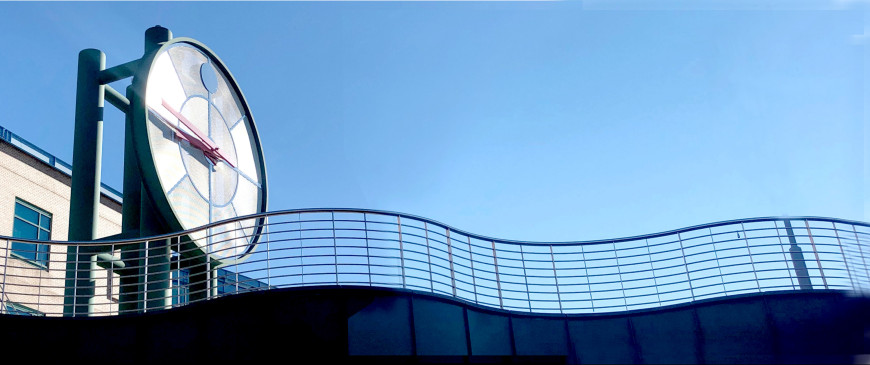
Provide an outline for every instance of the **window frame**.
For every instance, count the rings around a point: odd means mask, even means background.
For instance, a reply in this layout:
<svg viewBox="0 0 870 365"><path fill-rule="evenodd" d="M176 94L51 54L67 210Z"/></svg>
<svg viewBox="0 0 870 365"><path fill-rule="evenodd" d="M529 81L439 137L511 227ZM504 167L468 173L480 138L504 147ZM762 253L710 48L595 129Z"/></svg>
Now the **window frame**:
<svg viewBox="0 0 870 365"><path fill-rule="evenodd" d="M21 304L15 302L7 301L5 304L5 314L9 315L28 316L41 316L43 317L47 315L40 311L31 308Z"/></svg>
<svg viewBox="0 0 870 365"><path fill-rule="evenodd" d="M51 238L51 233L53 225L53 215L45 210L34 205L20 198L16 198L13 210L13 238L15 238L15 228L18 220L22 220L22 224L27 224L36 228L37 238L21 237L16 238L32 239L39 240L39 236L41 232L46 232L49 241ZM50 258L50 246L47 244L39 244L10 240L10 256L14 257L37 267L43 270L49 270ZM25 217L19 216L16 212L18 205L30 210L37 214L37 222L31 222ZM27 254L15 252L17 251L24 251L34 254L35 258L28 258ZM43 228L40 224L43 218L48 220L47 228ZM24 249L19 245L25 245L32 246L32 248ZM39 258L44 253L44 260ZM18 245L18 250L14 247Z"/></svg>

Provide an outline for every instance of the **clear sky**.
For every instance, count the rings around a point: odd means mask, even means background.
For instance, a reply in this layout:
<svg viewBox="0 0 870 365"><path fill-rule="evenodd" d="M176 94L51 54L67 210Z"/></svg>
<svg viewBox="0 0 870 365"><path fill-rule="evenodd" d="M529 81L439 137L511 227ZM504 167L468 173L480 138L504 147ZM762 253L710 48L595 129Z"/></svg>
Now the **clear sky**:
<svg viewBox="0 0 870 365"><path fill-rule="evenodd" d="M623 237L724 220L762 216L807 215L870 221L870 162L865 72L867 52L865 9L858 2L804 2L802 8L759 6L750 8L680 5L624 5L607 9L601 3L561 2L464 3L460 2L302 3L291 2L0 3L0 124L66 161L72 161L77 53L92 47L106 52L108 67L141 57L145 29L158 24L207 44L230 68L245 93L261 135L269 173L270 210L327 207L383 209L424 216L470 232L506 239L560 241ZM121 190L123 115L112 109L105 114L103 182ZM123 92L128 80L111 85Z"/></svg>

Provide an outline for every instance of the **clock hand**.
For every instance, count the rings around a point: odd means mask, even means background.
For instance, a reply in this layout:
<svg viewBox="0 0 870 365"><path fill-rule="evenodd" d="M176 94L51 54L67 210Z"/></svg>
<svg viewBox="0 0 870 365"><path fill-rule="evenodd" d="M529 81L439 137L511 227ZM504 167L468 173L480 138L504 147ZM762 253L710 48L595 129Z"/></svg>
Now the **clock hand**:
<svg viewBox="0 0 870 365"><path fill-rule="evenodd" d="M166 120L152 109L149 107L149 111L153 116L174 131L176 137L189 143L193 147L203 152L206 158L214 164L217 164L217 156L213 155L216 151L211 149L211 147L207 146L203 141L179 128Z"/></svg>
<svg viewBox="0 0 870 365"><path fill-rule="evenodd" d="M212 150L217 150L217 148L212 140L208 138L208 136L203 133L185 117L179 112L172 108L164 98L162 101L162 105L176 117L186 126L207 146Z"/></svg>
<svg viewBox="0 0 870 365"><path fill-rule="evenodd" d="M252 183L254 185L258 188L262 187L261 186L260 183L257 182L239 169L233 166L233 170L245 179Z"/></svg>
<svg viewBox="0 0 870 365"><path fill-rule="evenodd" d="M179 112L172 108L166 100L162 98L162 105L176 117L193 132L205 148L200 148L206 155L210 155L210 160L222 159L230 166L235 167L235 165L225 156L218 151L220 149L216 145L216 143L209 138ZM177 127L176 129L180 131Z"/></svg>

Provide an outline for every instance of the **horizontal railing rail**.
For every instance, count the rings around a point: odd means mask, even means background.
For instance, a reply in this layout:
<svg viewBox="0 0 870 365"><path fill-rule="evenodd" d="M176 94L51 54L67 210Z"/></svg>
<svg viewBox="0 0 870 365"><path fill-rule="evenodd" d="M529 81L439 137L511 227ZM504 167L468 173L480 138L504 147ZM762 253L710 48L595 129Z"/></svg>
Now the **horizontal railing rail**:
<svg viewBox="0 0 870 365"><path fill-rule="evenodd" d="M204 300L246 292L305 286L352 285L400 288L431 293L502 310L564 314L610 312L652 308L712 298L750 293L787 290L836 290L865 293L870 287L870 268L868 262L870 223L822 217L765 217L718 222L647 235L603 240L567 242L531 242L499 239L473 234L427 218L400 213L359 209L300 209L265 213L219 222L188 231L144 238L78 242L41 241L0 236L0 313L39 315L112 315L166 309ZM224 237L245 235L257 221L263 224L257 247L245 259L230 263L199 258L189 239L204 236L212 253L227 249ZM169 246L162 256L153 254L160 241Z"/></svg>

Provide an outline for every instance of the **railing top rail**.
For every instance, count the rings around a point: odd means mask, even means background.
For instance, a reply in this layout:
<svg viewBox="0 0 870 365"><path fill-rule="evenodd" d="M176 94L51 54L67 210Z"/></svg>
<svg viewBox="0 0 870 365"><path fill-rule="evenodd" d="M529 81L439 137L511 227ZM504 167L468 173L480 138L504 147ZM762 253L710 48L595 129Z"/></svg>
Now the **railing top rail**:
<svg viewBox="0 0 870 365"><path fill-rule="evenodd" d="M216 222L196 228L185 231L139 238L116 238L112 236L92 241L50 241L26 239L7 236L0 236L1 240L10 240L29 243L45 243L57 245L99 246L112 245L124 245L177 237L198 231L235 222L285 215L316 213L348 213L384 215L416 220L448 230L453 234L459 234L475 239L507 244L530 245L590 245L606 243L615 243L648 239L721 226L745 223L780 221L800 221L804 220L837 223L861 226L870 228L870 223L836 218L811 216L789 216L745 218L703 224L655 233L617 238L580 241L566 241L546 242L513 240L490 237L469 232L432 219L410 214L382 210L349 208L304 208L274 211L238 217ZM328 218L323 221L341 221L345 219Z"/></svg>

